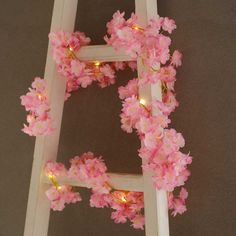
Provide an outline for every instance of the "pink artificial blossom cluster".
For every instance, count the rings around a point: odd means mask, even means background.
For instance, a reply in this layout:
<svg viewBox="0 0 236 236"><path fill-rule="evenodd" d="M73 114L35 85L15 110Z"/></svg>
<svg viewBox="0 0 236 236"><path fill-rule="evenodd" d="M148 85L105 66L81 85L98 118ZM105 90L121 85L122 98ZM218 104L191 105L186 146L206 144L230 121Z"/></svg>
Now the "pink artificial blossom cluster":
<svg viewBox="0 0 236 236"><path fill-rule="evenodd" d="M175 216L178 214L183 214L187 209L185 203L186 200L188 196L188 193L186 189L182 187L180 191L179 196L175 198L173 194L173 192L170 192L168 196L168 203L169 207L172 211L172 215Z"/></svg>
<svg viewBox="0 0 236 236"><path fill-rule="evenodd" d="M175 22L170 19L157 16L149 21L147 27L143 28L138 25L138 18L134 14L127 20L124 19L124 14L118 11L113 15L113 19L107 24L108 32L111 38L105 37L106 42L117 49L123 48L125 52L134 58L141 58L143 64L146 69L142 72L140 78L131 80L126 86L122 86L118 90L120 98L124 100L122 105L121 122L121 128L128 133L131 133L135 128L142 144L139 154L145 164L142 166L144 170L152 173L153 182L157 189L162 189L170 192L169 196L172 198L170 207L173 211L173 215L184 212L184 206L187 195L186 190L181 190L181 194L185 196L175 200L172 193L176 187L183 186L191 173L186 167L192 162L192 158L187 154L182 153L180 149L184 147L185 143L182 133L178 133L173 129L168 128L170 121L168 117L178 105L174 91L174 86L176 79L176 68L182 65L182 55L179 51L175 50L171 57L170 50L171 39L164 32L171 34L176 27ZM138 97L138 88L156 83L160 82L162 89L162 102L155 98L151 102L145 101ZM181 209L180 204L183 205Z"/></svg>
<svg viewBox="0 0 236 236"><path fill-rule="evenodd" d="M100 87L103 88L115 83L115 70L123 70L127 65L133 69L135 68L136 63L132 62L125 63L125 62L106 63L94 62L88 62L80 61L76 55L81 47L86 45L90 42L90 38L86 37L84 33L80 32L69 33L62 31L57 32L50 32L49 36L53 49L52 51L53 57L57 64L58 72L67 78L66 98L68 98L71 92L78 90L79 87L85 88L89 85L94 81L97 81Z"/></svg>
<svg viewBox="0 0 236 236"><path fill-rule="evenodd" d="M104 193L109 193L110 189L106 184L109 180L109 178L107 174L106 175L107 168L103 161L101 157L97 158L95 158L93 153L89 152L81 155L82 156L77 156L70 160L71 167L69 168L68 172L68 176L72 178L75 178L82 182L86 183L87 187L92 189L93 191L94 192L103 194Z"/></svg>
<svg viewBox="0 0 236 236"><path fill-rule="evenodd" d="M23 105L28 113L27 118L28 125L24 124L24 129L23 127L22 131L31 136L47 135L51 134L54 130L53 123L49 113L50 112L50 108L46 90L46 82L45 80L38 77L36 77L33 82L31 86L33 88L29 88L29 92L25 95L20 96L21 101L21 105Z"/></svg>
<svg viewBox="0 0 236 236"><path fill-rule="evenodd" d="M111 205L111 208L115 210L112 214L111 218L116 222L114 223L126 223L128 218L132 223L132 226L136 229L144 229L144 226L145 222L143 212L144 204L143 193L137 192L130 192L126 193L118 191L114 191L112 194L113 200L110 205Z"/></svg>
<svg viewBox="0 0 236 236"><path fill-rule="evenodd" d="M157 16L151 19L148 24L145 28L139 25L138 19L137 15L133 14L131 16L127 21L124 17L125 12L121 13L118 11L113 15L113 19L107 23L107 32L109 36L106 35L104 38L107 43L117 49L123 48L128 55L135 59L141 56L145 60L146 64L152 68L159 67L159 63L164 64L169 60L170 56L170 52L169 47L171 43L170 37L166 36L164 32L171 34L176 27L174 20ZM179 58L176 54L175 59Z"/></svg>
<svg viewBox="0 0 236 236"><path fill-rule="evenodd" d="M63 185L58 188L54 186L52 186L46 191L46 195L48 199L50 202L51 209L52 209L55 211L61 211L65 208L65 204L75 203L81 201L81 198L79 193L78 192L74 192L72 187L68 185Z"/></svg>
<svg viewBox="0 0 236 236"><path fill-rule="evenodd" d="M144 206L143 199L143 193L137 192L131 192L114 190L109 183L110 182L109 177L106 172L107 168L101 157L95 157L93 153L87 152L80 156L76 156L70 160L71 167L67 171L64 165L61 163L50 161L46 163L44 171L46 175L51 181L53 185L46 191L46 195L51 204L51 208L54 210L60 211L64 209L66 203L74 203L82 200L79 193L74 191L72 187L68 185L64 185L60 186L56 179L60 177L65 176L84 184L91 189L92 193L90 199L90 206L98 208L110 207L114 210L111 216L115 223L126 223L129 219L135 229L144 229L144 219L143 210Z"/></svg>

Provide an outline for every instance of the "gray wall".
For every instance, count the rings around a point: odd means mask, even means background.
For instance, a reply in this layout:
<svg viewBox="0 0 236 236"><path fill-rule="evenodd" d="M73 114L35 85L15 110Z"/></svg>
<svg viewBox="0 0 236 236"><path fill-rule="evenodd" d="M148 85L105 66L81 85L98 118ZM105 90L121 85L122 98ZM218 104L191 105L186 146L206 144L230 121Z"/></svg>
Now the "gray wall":
<svg viewBox="0 0 236 236"><path fill-rule="evenodd" d="M236 163L235 158L235 122L236 117L235 80L236 71L234 63L235 51L235 22L236 4L234 0L223 1L219 0L158 0L159 14L175 18L179 29L174 34L174 45L184 52L184 63L178 74L177 93L180 106L172 117L174 127L186 137L186 153L190 150L194 160L191 167L192 175L187 185L190 195L187 202L188 210L186 214L170 219L171 236L207 236L236 235L235 222L236 203L235 174ZM47 35L49 31L53 1L22 1L2 0L0 11L0 48L1 87L0 98L1 115L0 130L0 236L22 236L23 232L34 144L34 139L23 134L20 130L25 119L25 112L20 105L19 96L25 93L34 76L43 76L47 46ZM110 171L140 173L140 163L136 151L139 144L136 136L126 134L120 130L119 115L121 105L117 95L117 87L127 82L133 76L129 71L119 74L116 85L103 89L93 86L75 93L65 105L59 152L59 159L65 163L75 155L90 150L99 155L103 155ZM52 213L49 230L49 236L70 236L75 235L94 236L127 235L140 236L145 234L141 231L135 231L127 225L116 225L110 219L110 209L95 209L88 207L88 190L80 190L84 200L81 204L67 206L63 212ZM94 43L102 43L102 37L105 33L105 23L110 19L113 12L119 9L130 13L134 7L134 0L92 0L88 1L79 1L76 29L86 32L92 38Z"/></svg>

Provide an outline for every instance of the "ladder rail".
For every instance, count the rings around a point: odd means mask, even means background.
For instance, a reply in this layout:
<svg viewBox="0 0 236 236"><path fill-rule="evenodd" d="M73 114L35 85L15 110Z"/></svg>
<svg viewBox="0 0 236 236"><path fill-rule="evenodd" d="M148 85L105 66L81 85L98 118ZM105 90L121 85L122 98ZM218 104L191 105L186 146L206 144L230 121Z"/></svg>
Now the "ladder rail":
<svg viewBox="0 0 236 236"><path fill-rule="evenodd" d="M168 209L167 192L162 190L157 190L154 186L152 179L151 173L143 170L144 190L144 201L145 223L145 236L169 236L169 228ZM149 19L157 15L157 0L135 0L135 12L137 15L139 20L139 24L144 27L147 25ZM161 84L157 83L153 85L145 85L139 87L139 97L147 102L147 104L150 103L153 98L158 98L156 99L162 100ZM141 59L138 59L138 76L140 77L142 72L146 70L143 64ZM152 110L152 113L155 114L156 110Z"/></svg>
<svg viewBox="0 0 236 236"><path fill-rule="evenodd" d="M35 146L32 169L29 193L25 223L24 236L46 236L48 231L49 218L50 214L50 205L45 195L47 185L42 182L41 176L44 165L47 160L56 160L57 155L60 132L64 101L64 97L66 85L66 80L57 74L56 66L51 56L51 48L49 45L47 56L45 71L45 78L47 81L48 94L51 106L51 115L58 129L53 134L49 136L37 137L36 139ZM77 6L77 0L55 0L54 4L51 27L51 31L64 30L73 32Z"/></svg>

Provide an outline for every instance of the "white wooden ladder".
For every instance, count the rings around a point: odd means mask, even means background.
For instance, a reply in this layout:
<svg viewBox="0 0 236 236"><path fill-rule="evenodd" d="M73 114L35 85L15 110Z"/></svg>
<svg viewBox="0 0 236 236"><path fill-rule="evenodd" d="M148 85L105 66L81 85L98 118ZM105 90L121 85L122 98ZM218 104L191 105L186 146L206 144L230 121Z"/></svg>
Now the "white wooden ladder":
<svg viewBox="0 0 236 236"><path fill-rule="evenodd" d="M45 195L45 192L48 188L48 181L43 172L43 167L48 160L56 160L57 156L62 116L63 112L65 88L66 88L66 80L57 73L56 66L51 55L51 47L49 44L45 72L45 78L48 84L48 91L51 107L51 115L55 122L57 129L52 135L39 137L36 138L32 171L25 226L24 236L47 236L50 213L50 205L48 200ZM164 191L158 191L154 188L150 175L144 172L142 175L109 174L111 178L111 184L116 188L121 190L140 191L144 192L145 218L145 236L169 236L168 208L167 203L167 193ZM51 25L51 31L55 31L62 30L72 32L74 27L78 0L55 0ZM131 59L123 53L117 52L111 47L106 45L99 45L97 46L90 46L82 47L77 56L82 60L95 61L104 61L108 62L115 61L130 61ZM150 18L157 14L157 5L156 0L135 0L135 11L138 16L140 26L145 26ZM161 87L159 83L151 86L140 87L139 96L149 102L154 97L161 99ZM67 183L74 186L84 186L76 181L65 179L59 179L59 184ZM138 75L145 69L138 59Z"/></svg>

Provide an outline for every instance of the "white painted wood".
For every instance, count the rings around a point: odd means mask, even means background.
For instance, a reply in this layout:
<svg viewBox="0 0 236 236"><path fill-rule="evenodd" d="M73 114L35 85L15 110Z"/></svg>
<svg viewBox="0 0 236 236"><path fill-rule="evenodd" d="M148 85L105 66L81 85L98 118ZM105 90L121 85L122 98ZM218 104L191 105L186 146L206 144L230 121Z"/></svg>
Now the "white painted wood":
<svg viewBox="0 0 236 236"><path fill-rule="evenodd" d="M86 46L82 47L76 55L80 60L85 61L99 61L104 62L123 61L132 61L132 59L123 52L121 51L117 51L112 47L108 45L94 45L90 46Z"/></svg>
<svg viewBox="0 0 236 236"><path fill-rule="evenodd" d="M144 187L143 184L143 176L141 175L124 174L108 173L110 179L109 183L114 189L119 190L132 191L143 192ZM59 177L58 176L57 181L60 185L67 184L73 186L83 187L87 187L87 185L83 182L79 182L77 179L73 178L63 177ZM43 178L43 182L49 184L51 184L51 182L46 175Z"/></svg>
<svg viewBox="0 0 236 236"><path fill-rule="evenodd" d="M55 64L51 55L51 49L49 45L45 71L45 78L48 84L48 93L51 104L51 115L57 128L53 135L42 137L37 137L36 139L30 186L26 217L24 236L47 236L50 211L49 203L45 195L45 191L48 186L42 182L41 177L43 167L46 161L56 159L58 149L58 145L60 133L60 129L63 110L65 89L66 85L66 80L58 75ZM55 0L54 5L51 27L51 31L64 30L69 31L73 31L77 6L77 0Z"/></svg>
<svg viewBox="0 0 236 236"><path fill-rule="evenodd" d="M160 191L156 190L153 184L150 173L144 171L143 174L144 182L144 186L145 224L145 232L146 236L169 236L169 225L168 212L167 193L164 191ZM139 18L139 24L145 27L149 19L157 14L157 4L156 0L135 0L136 13ZM140 99L144 99L148 104L154 97L160 100L162 99L161 88L160 82L156 84L151 86L143 86L139 88L139 95ZM138 75L140 76L145 69L144 65L142 63L141 59L138 59ZM156 112L152 111L154 113Z"/></svg>

